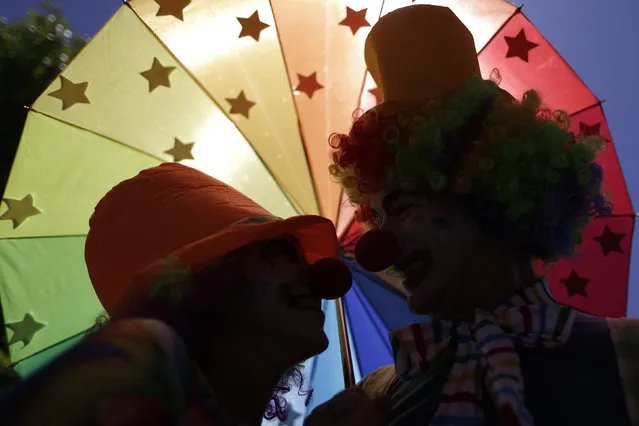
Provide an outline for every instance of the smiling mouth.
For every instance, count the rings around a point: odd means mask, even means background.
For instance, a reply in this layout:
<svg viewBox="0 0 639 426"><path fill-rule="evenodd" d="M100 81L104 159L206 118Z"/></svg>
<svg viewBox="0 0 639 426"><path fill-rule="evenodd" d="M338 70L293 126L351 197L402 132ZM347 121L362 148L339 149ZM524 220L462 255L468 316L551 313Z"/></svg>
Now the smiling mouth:
<svg viewBox="0 0 639 426"><path fill-rule="evenodd" d="M414 251L399 261L395 266L405 277L403 284L407 290L412 291L417 288L422 281L429 275L433 267L433 256L429 250L423 249L425 250Z"/></svg>
<svg viewBox="0 0 639 426"><path fill-rule="evenodd" d="M302 295L298 296L294 296L289 300L289 304L295 309L304 310L314 311L318 312L323 313L321 301L315 297L308 295Z"/></svg>

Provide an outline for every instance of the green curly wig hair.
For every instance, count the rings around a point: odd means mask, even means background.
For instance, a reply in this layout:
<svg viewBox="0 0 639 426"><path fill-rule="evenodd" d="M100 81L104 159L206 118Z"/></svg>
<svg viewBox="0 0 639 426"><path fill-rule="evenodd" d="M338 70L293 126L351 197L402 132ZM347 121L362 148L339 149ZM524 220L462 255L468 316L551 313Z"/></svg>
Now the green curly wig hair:
<svg viewBox="0 0 639 426"><path fill-rule="evenodd" d="M419 104L382 103L357 118L348 134L333 134L330 139L333 162L329 172L344 188L350 200L365 210L368 194L378 192L388 185L398 185L406 189L441 193L453 197L466 207L483 230L507 239L514 249L522 250L537 259L550 262L573 253L582 240L582 229L594 215L609 215L613 205L600 193L604 170L594 161L606 140L598 136L580 137L570 132L570 120L566 112L542 109L540 96L534 91L528 91L519 102L491 81L473 76L465 86L448 97Z"/></svg>

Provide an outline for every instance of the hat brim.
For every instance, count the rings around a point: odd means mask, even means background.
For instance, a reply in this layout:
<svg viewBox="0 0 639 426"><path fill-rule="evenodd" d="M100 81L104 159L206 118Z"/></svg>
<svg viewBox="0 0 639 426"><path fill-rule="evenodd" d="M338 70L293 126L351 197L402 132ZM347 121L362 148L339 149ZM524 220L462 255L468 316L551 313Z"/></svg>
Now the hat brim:
<svg viewBox="0 0 639 426"><path fill-rule="evenodd" d="M311 264L322 258L328 258L339 259L339 246L334 225L330 220L320 216L305 215L292 217L288 219L278 219L268 222L238 224L184 246L167 256L144 268L136 273L128 290L145 292L144 287L148 286L154 277L162 273L166 266L167 258L189 268L192 273L196 272L213 261L248 245L288 236L294 237L298 242L307 262Z"/></svg>
<svg viewBox="0 0 639 426"><path fill-rule="evenodd" d="M335 228L332 222L324 217L307 215L292 217L288 219L279 219L268 222L239 224L189 244L174 252L170 257L176 258L187 265L193 270L197 270L214 260L224 256L250 244L266 241L286 236L292 236L296 238L307 261L311 264L324 257L338 258L339 248Z"/></svg>

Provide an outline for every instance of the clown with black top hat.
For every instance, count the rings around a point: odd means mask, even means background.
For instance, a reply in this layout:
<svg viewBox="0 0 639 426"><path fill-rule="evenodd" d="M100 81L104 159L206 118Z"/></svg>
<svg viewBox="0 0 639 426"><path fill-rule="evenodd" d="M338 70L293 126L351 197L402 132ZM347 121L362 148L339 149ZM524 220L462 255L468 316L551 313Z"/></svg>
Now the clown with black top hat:
<svg viewBox="0 0 639 426"><path fill-rule="evenodd" d="M612 204L601 193L603 170L594 161L604 142L599 136L580 137L571 133L567 113L542 109L540 94L531 89L519 101L490 81L482 80L472 35L448 8L422 5L399 9L382 17L369 34L365 47L366 64L385 100L356 119L349 133L332 135L333 163L329 169L372 228L357 244L356 257L361 266L374 272L385 269L403 276L410 309L433 320L394 331L391 336L396 364L378 369L360 383L366 392L384 392L393 398L392 425L464 426L469 425L639 425L639 323L628 319L613 320L588 316L556 302L545 279L535 275L532 262L552 262L575 253L582 239L582 229L594 216L611 214Z"/></svg>

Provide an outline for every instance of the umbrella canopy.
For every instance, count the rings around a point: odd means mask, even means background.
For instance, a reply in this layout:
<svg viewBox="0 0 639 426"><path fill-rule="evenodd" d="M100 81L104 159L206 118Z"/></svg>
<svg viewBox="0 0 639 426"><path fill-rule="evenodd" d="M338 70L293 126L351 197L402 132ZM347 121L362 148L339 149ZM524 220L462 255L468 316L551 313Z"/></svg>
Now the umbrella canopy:
<svg viewBox="0 0 639 426"><path fill-rule="evenodd" d="M368 109L382 100L365 68L362 52L368 30L381 16L397 8L422 3L449 6L473 33L483 73L517 98L530 88L539 90L547 107L569 112L575 133L604 135L608 142L598 160L605 169L605 188L616 205L612 217L597 218L588 226L579 254L548 271L554 292L561 301L591 313L616 317L625 316L631 239L634 214L600 102L518 8L501 0L392 1L375 0L133 0L125 4L31 107L0 211L0 290L11 360L25 374L67 348L100 318L102 309L89 281L83 254L89 218L97 201L114 185L144 169L166 161L177 161L201 170L237 188L280 217L306 213L322 214L336 221L346 257L364 228L354 217L354 210L328 176L330 133L349 129L355 109ZM387 331L420 319L406 311L400 282L384 274L371 275L350 262L356 282L344 303L357 377L393 360L386 337ZM307 364L316 404L343 387L334 301L325 304L331 348Z"/></svg>

